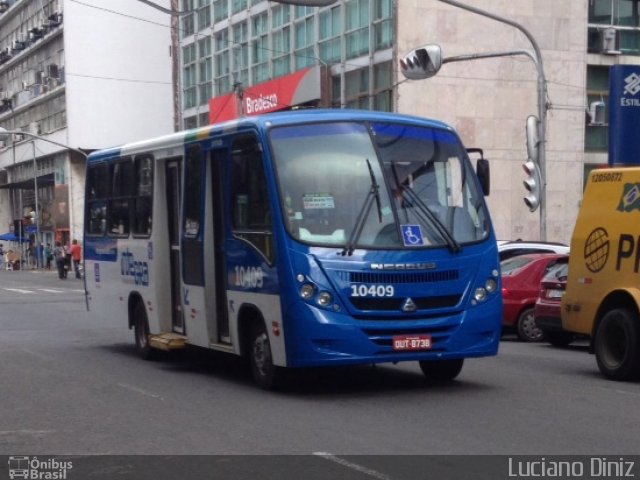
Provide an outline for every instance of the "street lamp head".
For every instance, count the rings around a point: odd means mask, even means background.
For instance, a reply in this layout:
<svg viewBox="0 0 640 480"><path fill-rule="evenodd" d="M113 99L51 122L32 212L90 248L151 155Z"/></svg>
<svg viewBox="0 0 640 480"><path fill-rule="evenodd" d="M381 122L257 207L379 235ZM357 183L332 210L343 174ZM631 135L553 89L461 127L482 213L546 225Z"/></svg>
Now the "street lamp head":
<svg viewBox="0 0 640 480"><path fill-rule="evenodd" d="M437 74L442 65L442 54L440 45L430 44L412 50L400 59L400 68L402 73L407 79L416 80L429 78Z"/></svg>

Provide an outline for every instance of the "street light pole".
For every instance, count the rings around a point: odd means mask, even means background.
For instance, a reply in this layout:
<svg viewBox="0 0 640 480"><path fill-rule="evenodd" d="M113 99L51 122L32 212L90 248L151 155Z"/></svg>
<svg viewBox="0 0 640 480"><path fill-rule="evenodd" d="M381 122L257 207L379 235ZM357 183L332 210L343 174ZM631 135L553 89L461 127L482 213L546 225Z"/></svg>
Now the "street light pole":
<svg viewBox="0 0 640 480"><path fill-rule="evenodd" d="M42 252L39 252L40 249L39 246L41 243L39 222L40 218L39 209L38 188L37 175L37 159L36 154L35 139L32 139L33 163L34 175L33 173L34 183L35 213L36 237L35 238L34 253L36 260L36 268L39 268L41 262L41 258Z"/></svg>
<svg viewBox="0 0 640 480"><path fill-rule="evenodd" d="M518 29L525 35L532 45L535 55L535 63L537 71L537 79L539 135L538 162L541 176L540 195L540 240L546 241L547 237L547 231L546 227L547 219L546 209L547 205L546 198L546 126L547 106L546 99L547 95L546 82L543 66L543 61L540 49L534 37L526 28L514 21L496 14L479 9L459 2L455 0L437 0L439 1L506 24Z"/></svg>

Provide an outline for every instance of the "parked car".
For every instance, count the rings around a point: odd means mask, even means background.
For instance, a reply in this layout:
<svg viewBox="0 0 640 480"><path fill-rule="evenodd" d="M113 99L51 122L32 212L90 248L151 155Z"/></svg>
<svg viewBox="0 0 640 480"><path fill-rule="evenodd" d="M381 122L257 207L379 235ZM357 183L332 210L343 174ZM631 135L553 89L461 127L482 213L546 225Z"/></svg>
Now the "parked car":
<svg viewBox="0 0 640 480"><path fill-rule="evenodd" d="M502 240L497 242L500 261L520 255L538 253L547 253L568 254L570 249L567 245L561 243L547 242L533 242L517 240L515 241L506 241Z"/></svg>
<svg viewBox="0 0 640 480"><path fill-rule="evenodd" d="M521 340L529 342L541 341L544 333L536 326L534 319L534 307L540 293L540 283L542 278L555 266L560 263L568 263L568 254L538 254L519 255L508 259L501 262L502 290L504 307L503 320L503 330L513 330Z"/></svg>
<svg viewBox="0 0 640 480"><path fill-rule="evenodd" d="M544 340L555 346L567 346L576 338L575 334L563 330L561 319L561 301L566 289L566 284L568 272L568 263L558 263L548 271L541 281L539 297L535 304L534 313L534 320L537 328L543 332Z"/></svg>

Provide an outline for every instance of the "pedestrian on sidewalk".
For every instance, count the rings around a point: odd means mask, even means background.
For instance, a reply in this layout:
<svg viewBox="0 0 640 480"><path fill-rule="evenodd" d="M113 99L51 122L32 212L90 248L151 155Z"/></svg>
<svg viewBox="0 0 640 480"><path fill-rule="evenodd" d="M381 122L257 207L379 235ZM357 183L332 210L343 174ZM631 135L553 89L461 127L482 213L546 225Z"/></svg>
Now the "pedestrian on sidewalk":
<svg viewBox="0 0 640 480"><path fill-rule="evenodd" d="M78 243L77 239L73 239L70 251L74 269L76 280L81 278L80 268L82 259L82 248Z"/></svg>
<svg viewBox="0 0 640 480"><path fill-rule="evenodd" d="M36 250L36 267L39 269L44 267L44 247L43 245L40 241L37 245Z"/></svg>
<svg viewBox="0 0 640 480"><path fill-rule="evenodd" d="M61 244L61 242L57 241L54 248L53 253L56 264L59 279L67 279L66 253L64 249Z"/></svg>
<svg viewBox="0 0 640 480"><path fill-rule="evenodd" d="M45 252L46 268L51 271L51 264L54 258L52 249L50 243L47 243L46 247L45 248Z"/></svg>

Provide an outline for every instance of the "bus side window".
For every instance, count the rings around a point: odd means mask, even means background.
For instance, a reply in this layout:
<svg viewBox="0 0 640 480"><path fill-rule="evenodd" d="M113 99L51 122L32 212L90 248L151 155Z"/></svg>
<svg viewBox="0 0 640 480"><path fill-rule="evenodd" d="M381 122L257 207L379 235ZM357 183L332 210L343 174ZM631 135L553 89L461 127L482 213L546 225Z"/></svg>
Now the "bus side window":
<svg viewBox="0 0 640 480"><path fill-rule="evenodd" d="M246 135L235 138L232 150L232 173L231 198L233 215L232 220L234 235L251 243L272 263L274 256L272 218L267 185L260 145L255 137Z"/></svg>
<svg viewBox="0 0 640 480"><path fill-rule="evenodd" d="M128 157L112 165L112 194L109 203L108 213L109 217L109 234L115 236L128 236L130 229L131 214L130 210L131 206L131 198L133 195L133 184L134 178L133 163L131 159Z"/></svg>
<svg viewBox="0 0 640 480"><path fill-rule="evenodd" d="M152 221L153 165L153 155L143 155L141 156L136 156L134 165L135 173L135 196L133 200L134 204L133 228L133 234L139 236L147 236L151 234Z"/></svg>
<svg viewBox="0 0 640 480"><path fill-rule="evenodd" d="M87 197L86 214L87 234L92 235L105 235L107 228L107 200L111 192L109 170L106 164L89 166L87 174Z"/></svg>

